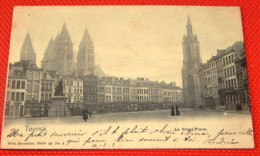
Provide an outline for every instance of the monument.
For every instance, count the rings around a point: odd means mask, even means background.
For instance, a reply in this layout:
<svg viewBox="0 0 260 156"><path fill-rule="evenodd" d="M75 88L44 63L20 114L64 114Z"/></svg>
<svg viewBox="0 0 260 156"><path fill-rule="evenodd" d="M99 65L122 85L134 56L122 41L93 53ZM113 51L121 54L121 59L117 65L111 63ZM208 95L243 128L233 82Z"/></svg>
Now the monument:
<svg viewBox="0 0 260 156"><path fill-rule="evenodd" d="M48 116L51 117L59 117L70 116L70 112L67 106L67 99L64 95L63 92L63 88L62 84L63 84L62 80L60 80L58 85L56 86L54 96L51 101L51 106L48 112Z"/></svg>

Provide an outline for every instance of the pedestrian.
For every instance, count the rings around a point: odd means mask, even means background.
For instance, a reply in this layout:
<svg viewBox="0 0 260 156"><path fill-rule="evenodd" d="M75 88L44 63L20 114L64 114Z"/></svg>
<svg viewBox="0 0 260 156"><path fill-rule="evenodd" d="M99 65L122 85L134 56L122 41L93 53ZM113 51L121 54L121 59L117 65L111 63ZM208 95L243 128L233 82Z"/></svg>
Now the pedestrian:
<svg viewBox="0 0 260 156"><path fill-rule="evenodd" d="M172 104L171 115L171 116L175 116L174 104L173 106Z"/></svg>
<svg viewBox="0 0 260 156"><path fill-rule="evenodd" d="M91 108L89 111L89 115L91 119L92 112Z"/></svg>
<svg viewBox="0 0 260 156"><path fill-rule="evenodd" d="M242 107L239 103L239 112L243 111L242 110Z"/></svg>
<svg viewBox="0 0 260 156"><path fill-rule="evenodd" d="M179 106L176 104L176 116L180 116Z"/></svg>
<svg viewBox="0 0 260 156"><path fill-rule="evenodd" d="M83 109L82 114L83 114L83 118L84 122L86 122L88 118L88 114L86 109Z"/></svg>
<svg viewBox="0 0 260 156"><path fill-rule="evenodd" d="M237 104L236 106L236 110L238 113L239 109L239 104Z"/></svg>

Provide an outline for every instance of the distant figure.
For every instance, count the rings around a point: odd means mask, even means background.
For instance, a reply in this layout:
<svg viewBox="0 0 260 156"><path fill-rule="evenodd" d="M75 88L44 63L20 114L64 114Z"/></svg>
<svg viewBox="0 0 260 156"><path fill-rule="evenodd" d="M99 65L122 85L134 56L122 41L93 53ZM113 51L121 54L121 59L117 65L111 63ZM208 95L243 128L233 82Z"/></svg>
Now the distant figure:
<svg viewBox="0 0 260 156"><path fill-rule="evenodd" d="M242 111L242 107L239 103L239 111Z"/></svg>
<svg viewBox="0 0 260 156"><path fill-rule="evenodd" d="M179 107L180 106L176 105L176 116L180 116Z"/></svg>
<svg viewBox="0 0 260 156"><path fill-rule="evenodd" d="M89 110L89 113L91 119L92 111L93 110Z"/></svg>
<svg viewBox="0 0 260 156"><path fill-rule="evenodd" d="M88 113L86 109L83 109L82 112L84 122L86 122L88 118Z"/></svg>
<svg viewBox="0 0 260 156"><path fill-rule="evenodd" d="M237 104L236 107L236 111L239 112L239 104Z"/></svg>
<svg viewBox="0 0 260 156"><path fill-rule="evenodd" d="M172 104L171 115L171 116L175 116L174 104L173 106Z"/></svg>

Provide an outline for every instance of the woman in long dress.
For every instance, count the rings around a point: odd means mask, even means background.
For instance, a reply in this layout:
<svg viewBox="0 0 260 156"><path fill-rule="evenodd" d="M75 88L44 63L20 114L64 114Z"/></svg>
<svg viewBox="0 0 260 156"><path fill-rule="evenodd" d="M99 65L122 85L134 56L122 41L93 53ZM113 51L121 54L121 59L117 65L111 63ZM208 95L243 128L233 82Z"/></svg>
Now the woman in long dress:
<svg viewBox="0 0 260 156"><path fill-rule="evenodd" d="M88 113L86 109L83 109L82 114L83 114L83 118L84 122L86 122L88 118Z"/></svg>
<svg viewBox="0 0 260 156"><path fill-rule="evenodd" d="M176 105L176 116L180 116L179 107L180 106Z"/></svg>
<svg viewBox="0 0 260 156"><path fill-rule="evenodd" d="M173 106L172 104L171 115L171 116L175 116L174 104Z"/></svg>

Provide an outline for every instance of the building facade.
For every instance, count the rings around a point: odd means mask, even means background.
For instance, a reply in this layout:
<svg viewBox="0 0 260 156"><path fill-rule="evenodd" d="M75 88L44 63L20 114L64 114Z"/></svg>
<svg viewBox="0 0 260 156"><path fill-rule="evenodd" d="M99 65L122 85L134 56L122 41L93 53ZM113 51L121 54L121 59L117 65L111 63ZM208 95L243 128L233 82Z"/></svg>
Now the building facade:
<svg viewBox="0 0 260 156"><path fill-rule="evenodd" d="M167 84L163 82L159 83L159 82L150 81L147 79L142 78L132 79L127 79L112 77L105 77L99 80L97 93L98 97L98 102L105 103L158 103L169 102L173 103L177 102L181 103L182 101L182 91L180 87L178 87L173 83Z"/></svg>
<svg viewBox="0 0 260 156"><path fill-rule="evenodd" d="M242 41L237 41L231 46L227 48L225 54L222 58L223 66L223 71L224 79L223 79L220 91L221 96L221 100L224 104L226 109L232 109L234 110L241 106L241 109L250 109L249 95L248 88L248 81L245 60L244 42Z"/></svg>
<svg viewBox="0 0 260 156"><path fill-rule="evenodd" d="M6 98L5 113L6 116L11 116L15 118L19 117L23 117L24 111L24 107L26 99L26 91L27 87L26 72L22 66L16 64L15 66L11 64L9 66L9 72L7 84ZM28 60L27 63L29 63Z"/></svg>
<svg viewBox="0 0 260 156"><path fill-rule="evenodd" d="M193 34L191 22L189 17L188 16L187 27L186 25L187 31L187 36L184 35L183 40L182 47L183 45L183 62L182 73L183 93L184 107L190 108L194 108L199 107L201 101L200 90L199 77L198 72L200 68L201 63L200 50L199 42L197 36Z"/></svg>
<svg viewBox="0 0 260 156"><path fill-rule="evenodd" d="M89 103L97 103L98 101L97 94L98 96L97 92L98 84L98 80L97 76L90 74L92 75L87 75L80 78L83 80L83 99L84 105L87 105Z"/></svg>
<svg viewBox="0 0 260 156"><path fill-rule="evenodd" d="M242 109L245 109L250 110L250 101L249 94L248 77L247 73L246 60L245 53L241 52L239 56L235 61L236 68L237 84L239 105L241 105Z"/></svg>

